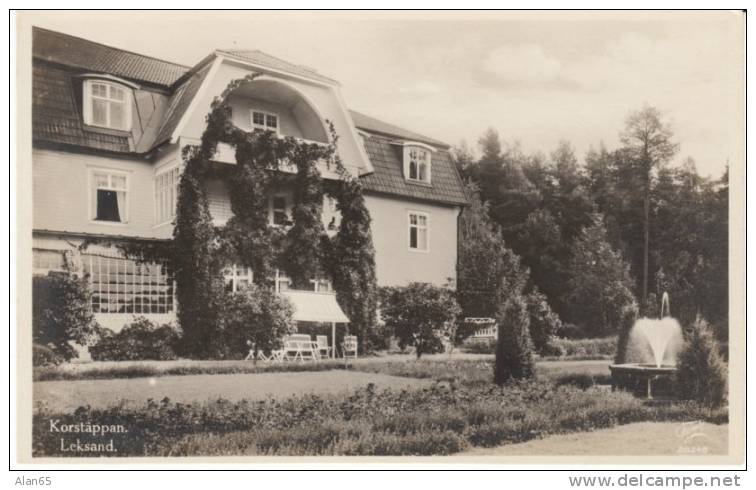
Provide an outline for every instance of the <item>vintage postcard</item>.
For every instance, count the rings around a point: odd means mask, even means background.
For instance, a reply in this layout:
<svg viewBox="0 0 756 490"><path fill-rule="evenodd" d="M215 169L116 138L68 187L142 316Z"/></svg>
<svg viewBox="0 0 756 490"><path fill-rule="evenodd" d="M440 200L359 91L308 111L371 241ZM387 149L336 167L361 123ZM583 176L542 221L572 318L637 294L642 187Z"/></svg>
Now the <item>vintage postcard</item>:
<svg viewBox="0 0 756 490"><path fill-rule="evenodd" d="M525 12L21 11L15 14L17 138L17 320L15 327L17 460L21 463L94 465L151 462L430 462L508 464L532 463L742 465L745 445L745 159L744 11Z"/></svg>

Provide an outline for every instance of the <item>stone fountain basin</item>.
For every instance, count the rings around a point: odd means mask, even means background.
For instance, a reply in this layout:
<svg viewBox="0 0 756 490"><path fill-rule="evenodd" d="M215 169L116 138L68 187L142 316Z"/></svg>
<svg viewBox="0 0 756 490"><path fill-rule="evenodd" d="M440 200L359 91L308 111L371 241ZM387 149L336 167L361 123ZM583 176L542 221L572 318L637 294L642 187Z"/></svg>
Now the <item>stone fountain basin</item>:
<svg viewBox="0 0 756 490"><path fill-rule="evenodd" d="M673 365L666 365L658 366L654 364L629 363L627 364L615 364L609 366L612 376L612 390L618 390L629 391L638 396L649 398L669 398L674 396L674 378L678 368Z"/></svg>

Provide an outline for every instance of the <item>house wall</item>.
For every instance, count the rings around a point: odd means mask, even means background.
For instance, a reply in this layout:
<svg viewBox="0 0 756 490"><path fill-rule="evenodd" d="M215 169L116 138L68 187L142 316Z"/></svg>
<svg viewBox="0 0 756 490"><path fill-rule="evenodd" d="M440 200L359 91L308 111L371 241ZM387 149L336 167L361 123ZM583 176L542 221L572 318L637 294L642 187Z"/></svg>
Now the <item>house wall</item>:
<svg viewBox="0 0 756 490"><path fill-rule="evenodd" d="M377 281L380 286L402 286L412 282L426 282L441 286L445 285L449 279L456 280L457 245L457 225L458 207L429 204L372 194L368 194L365 199L372 218L372 235L375 248ZM409 249L408 211L420 211L429 214L429 249L426 253Z"/></svg>
<svg viewBox="0 0 756 490"><path fill-rule="evenodd" d="M116 235L150 238L171 238L171 225L155 227L155 201L154 197L155 163L138 159L124 159L35 148L32 152L33 229L93 234ZM96 168L123 171L128 175L128 192L129 222L124 224L96 222L90 219L91 200L90 169ZM165 155L164 161L176 161L172 155Z"/></svg>

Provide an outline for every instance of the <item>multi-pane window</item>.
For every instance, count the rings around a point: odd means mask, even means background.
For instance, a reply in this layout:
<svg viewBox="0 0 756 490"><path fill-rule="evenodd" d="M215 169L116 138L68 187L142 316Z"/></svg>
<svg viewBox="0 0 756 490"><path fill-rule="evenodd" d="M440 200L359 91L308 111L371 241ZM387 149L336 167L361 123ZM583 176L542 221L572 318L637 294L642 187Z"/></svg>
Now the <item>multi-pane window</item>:
<svg viewBox="0 0 756 490"><path fill-rule="evenodd" d="M156 220L157 224L166 222L170 220L175 216L178 191L179 177L179 166L156 175L155 192L156 214Z"/></svg>
<svg viewBox="0 0 756 490"><path fill-rule="evenodd" d="M66 270L66 264L64 254L62 251L56 250L33 249L33 269L35 273L46 273L50 271L62 271Z"/></svg>
<svg viewBox="0 0 756 490"><path fill-rule="evenodd" d="M172 272L165 264L155 263L142 263L129 259L92 254L83 254L82 259L85 276L90 280L92 309L96 313L127 314L165 314L174 312L174 280Z"/></svg>
<svg viewBox="0 0 756 490"><path fill-rule="evenodd" d="M424 148L415 146L410 146L405 148L406 170L406 176L408 180L430 183L430 151Z"/></svg>
<svg viewBox="0 0 756 490"><path fill-rule="evenodd" d="M252 284L254 276L252 269L249 267L234 265L227 268L224 272L224 276L225 288L227 292L235 292L242 291Z"/></svg>
<svg viewBox="0 0 756 490"><path fill-rule="evenodd" d="M270 223L275 226L287 226L291 224L288 213L288 200L286 194L278 194L271 197L270 204Z"/></svg>
<svg viewBox="0 0 756 490"><path fill-rule="evenodd" d="M92 220L107 222L119 222L124 223L128 221L128 178L127 174L120 172L107 170L93 169L91 172L91 204L90 215Z"/></svg>
<svg viewBox="0 0 756 490"><path fill-rule="evenodd" d="M86 124L112 129L128 131L131 126L131 93L129 89L121 85L109 82L94 80L85 81L84 114Z"/></svg>
<svg viewBox="0 0 756 490"><path fill-rule="evenodd" d="M253 130L264 130L271 131L279 133L278 114L257 110L251 110L251 126Z"/></svg>
<svg viewBox="0 0 756 490"><path fill-rule="evenodd" d="M316 292L332 292L333 290L331 281L326 279L318 278L320 279L314 279L310 280L313 289L312 290Z"/></svg>
<svg viewBox="0 0 756 490"><path fill-rule="evenodd" d="M416 251L428 251L429 247L429 241L428 237L429 229L429 225L428 214L426 213L412 211L408 213L409 219L409 249Z"/></svg>

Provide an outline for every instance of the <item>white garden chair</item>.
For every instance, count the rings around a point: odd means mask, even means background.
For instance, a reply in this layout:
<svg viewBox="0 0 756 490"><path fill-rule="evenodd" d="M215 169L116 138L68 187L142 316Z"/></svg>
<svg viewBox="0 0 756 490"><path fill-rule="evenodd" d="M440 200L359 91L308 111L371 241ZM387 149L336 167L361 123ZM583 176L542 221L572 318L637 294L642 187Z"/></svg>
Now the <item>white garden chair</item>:
<svg viewBox="0 0 756 490"><path fill-rule="evenodd" d="M327 358L330 356L332 349L328 344L328 340L327 336L323 335L316 336L317 344L317 351L320 357L324 356Z"/></svg>
<svg viewBox="0 0 756 490"><path fill-rule="evenodd" d="M358 355L358 338L355 336L345 336L342 345L342 353L344 358L353 357L351 358L357 359Z"/></svg>

